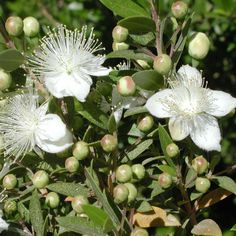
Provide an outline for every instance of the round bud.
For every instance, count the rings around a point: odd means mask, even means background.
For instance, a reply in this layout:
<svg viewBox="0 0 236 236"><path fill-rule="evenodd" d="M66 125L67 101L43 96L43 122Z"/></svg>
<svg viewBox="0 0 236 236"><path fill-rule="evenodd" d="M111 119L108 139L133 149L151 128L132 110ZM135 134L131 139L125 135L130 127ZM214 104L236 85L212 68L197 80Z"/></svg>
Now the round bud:
<svg viewBox="0 0 236 236"><path fill-rule="evenodd" d="M202 156L198 156L192 160L192 167L198 174L202 174L206 171L208 167L208 163L206 159Z"/></svg>
<svg viewBox="0 0 236 236"><path fill-rule="evenodd" d="M4 210L7 214L11 214L15 212L17 209L17 203L16 202L11 200L7 200L4 204Z"/></svg>
<svg viewBox="0 0 236 236"><path fill-rule="evenodd" d="M87 143L83 141L79 141L74 145L73 152L73 156L79 160L84 160L87 156L88 158L89 152L89 147Z"/></svg>
<svg viewBox="0 0 236 236"><path fill-rule="evenodd" d="M65 162L65 167L67 170L68 171L72 173L77 171L79 168L79 161L73 156L68 158L67 158Z"/></svg>
<svg viewBox="0 0 236 236"><path fill-rule="evenodd" d="M115 42L123 42L127 39L129 31L128 33L128 29L125 28L121 26L118 26L114 27L114 28L112 32L112 36Z"/></svg>
<svg viewBox="0 0 236 236"><path fill-rule="evenodd" d="M188 46L188 52L190 56L197 60L200 60L206 57L210 48L210 42L206 34L201 32L197 32L199 33L194 34L191 39Z"/></svg>
<svg viewBox="0 0 236 236"><path fill-rule="evenodd" d="M38 170L40 171L37 171L34 175L32 179L33 184L35 187L41 189L39 188L44 188L49 182L49 177L47 173L43 170Z"/></svg>
<svg viewBox="0 0 236 236"><path fill-rule="evenodd" d="M0 70L0 91L7 89L10 87L12 80L12 78L10 74L1 69Z"/></svg>
<svg viewBox="0 0 236 236"><path fill-rule="evenodd" d="M173 16L177 19L181 19L185 17L187 13L188 9L188 7L186 3L182 1L177 1L173 3L171 7L171 9Z"/></svg>
<svg viewBox="0 0 236 236"><path fill-rule="evenodd" d="M118 80L117 87L117 91L123 96L131 96L135 93L136 89L136 86L131 76L125 76L123 77Z"/></svg>
<svg viewBox="0 0 236 236"><path fill-rule="evenodd" d="M23 30L26 36L31 37L32 37L36 36L39 32L40 26L38 20L36 18L29 16L30 17L26 17L23 21Z"/></svg>
<svg viewBox="0 0 236 236"><path fill-rule="evenodd" d="M46 199L45 201L47 205L51 208L57 208L60 202L60 199L58 194L54 192L51 192L47 194Z"/></svg>
<svg viewBox="0 0 236 236"><path fill-rule="evenodd" d="M145 132L149 132L152 128L154 124L154 121L152 116L150 115L145 115L145 116L140 119L139 118L138 124L137 126L140 131Z"/></svg>
<svg viewBox="0 0 236 236"><path fill-rule="evenodd" d="M130 236L149 236L149 234L147 230L146 229L138 228L139 227L136 228L132 231Z"/></svg>
<svg viewBox="0 0 236 236"><path fill-rule="evenodd" d="M113 42L112 45L113 52L114 51L127 50L129 48L129 44L123 42L119 43L117 42Z"/></svg>
<svg viewBox="0 0 236 236"><path fill-rule="evenodd" d="M106 152L111 152L115 150L117 148L118 144L117 138L115 136L108 134L107 134L101 139L101 143L102 149Z"/></svg>
<svg viewBox="0 0 236 236"><path fill-rule="evenodd" d="M77 195L79 196L75 196L72 201L71 204L74 211L80 214L81 213L85 212L84 211L82 207L84 205L89 204L89 203L88 199L85 196L81 195Z"/></svg>
<svg viewBox="0 0 236 236"><path fill-rule="evenodd" d="M158 178L158 182L161 187L165 189L169 188L172 184L172 179L171 175L165 172L161 174L160 174Z"/></svg>
<svg viewBox="0 0 236 236"><path fill-rule="evenodd" d="M132 170L130 166L126 164L124 164L120 166L116 169L115 176L116 174L116 180L119 182L124 183L130 181L132 178Z"/></svg>
<svg viewBox="0 0 236 236"><path fill-rule="evenodd" d="M129 203L133 202L136 198L138 194L136 187L135 188L134 184L130 183L125 183L124 185L128 188L129 192L128 197L128 203Z"/></svg>
<svg viewBox="0 0 236 236"><path fill-rule="evenodd" d="M195 181L195 187L197 191L203 193L207 192L207 191L210 187L211 183L210 183L209 179L208 179L204 177L197 177Z"/></svg>
<svg viewBox="0 0 236 236"><path fill-rule="evenodd" d="M10 16L12 17L8 17L6 23L5 21L5 25L6 31L7 31L9 35L14 36L18 36L22 33L23 29L23 22L21 18L16 16Z"/></svg>
<svg viewBox="0 0 236 236"><path fill-rule="evenodd" d="M125 202L128 200L129 191L127 187L123 184L118 184L114 189L113 191L114 201L118 204Z"/></svg>
<svg viewBox="0 0 236 236"><path fill-rule="evenodd" d="M154 60L154 65L153 63L154 70L156 70L159 74L163 75L167 75L170 71L172 67L172 61L170 57L166 54L162 54L160 55L155 57Z"/></svg>
<svg viewBox="0 0 236 236"><path fill-rule="evenodd" d="M167 151L168 156L172 158L177 156L178 154L179 156L179 148L175 143L172 143L168 144L166 148L166 153Z"/></svg>
<svg viewBox="0 0 236 236"><path fill-rule="evenodd" d="M135 164L131 166L132 171L133 175L133 177L139 180L143 179L145 176L145 169L143 165L139 164Z"/></svg>
<svg viewBox="0 0 236 236"><path fill-rule="evenodd" d="M17 179L15 175L13 174L7 174L3 179L3 187L9 190L12 189L14 189L16 187L17 183Z"/></svg>

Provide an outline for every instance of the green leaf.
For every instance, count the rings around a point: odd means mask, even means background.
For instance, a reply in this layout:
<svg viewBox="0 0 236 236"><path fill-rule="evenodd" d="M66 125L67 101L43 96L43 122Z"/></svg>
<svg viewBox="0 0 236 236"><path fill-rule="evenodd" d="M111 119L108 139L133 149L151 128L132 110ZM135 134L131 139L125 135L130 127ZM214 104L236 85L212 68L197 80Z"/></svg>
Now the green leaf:
<svg viewBox="0 0 236 236"><path fill-rule="evenodd" d="M231 227L230 231L236 231L236 224L234 224L232 228Z"/></svg>
<svg viewBox="0 0 236 236"><path fill-rule="evenodd" d="M133 79L136 85L143 89L148 90L154 91L158 90L164 86L164 80L162 76L160 74L153 70L146 70L144 71L140 71L134 74L133 75Z"/></svg>
<svg viewBox="0 0 236 236"><path fill-rule="evenodd" d="M18 51L14 49L8 49L1 52L0 53L0 68L1 68L9 72L10 72L16 69L21 65L23 64L25 59L23 55Z"/></svg>
<svg viewBox="0 0 236 236"><path fill-rule="evenodd" d="M161 171L166 172L172 176L176 176L176 169L173 168L167 165L159 165L157 166Z"/></svg>
<svg viewBox="0 0 236 236"><path fill-rule="evenodd" d="M231 177L223 176L215 176L211 178L214 180L216 180L217 184L218 184L218 186L231 192L235 194L236 196L236 184L233 179L229 178Z"/></svg>
<svg viewBox="0 0 236 236"><path fill-rule="evenodd" d="M56 182L58 183L53 183L46 186L46 188L50 190L66 196L73 196L71 197L78 195L82 195L87 197L88 195L88 189L86 188L82 185L78 183L72 183L60 182Z"/></svg>
<svg viewBox="0 0 236 236"><path fill-rule="evenodd" d="M175 168L175 166L172 160L168 155L166 151L166 148L168 144L173 143L172 139L171 138L165 129L160 123L158 128L160 143L161 144L161 148L165 156L165 160L167 161L168 165L169 165L174 168Z"/></svg>
<svg viewBox="0 0 236 236"><path fill-rule="evenodd" d="M157 227L155 230L155 235L153 236L165 236L174 235L174 234L176 230L176 228L174 227Z"/></svg>
<svg viewBox="0 0 236 236"><path fill-rule="evenodd" d="M146 107L144 106L140 106L142 107L134 107L127 110L124 114L124 118L129 117L127 116L132 116L137 114L146 113L148 111Z"/></svg>
<svg viewBox="0 0 236 236"><path fill-rule="evenodd" d="M37 190L35 190L32 194L30 201L29 208L30 216L30 220L33 226L34 230L35 231L37 236L43 236L44 232L43 233L44 226L44 222L41 207L39 198Z"/></svg>
<svg viewBox="0 0 236 236"><path fill-rule="evenodd" d="M190 188L194 186L195 182L195 180L197 177L197 172L192 168L190 168L187 173L185 180L185 186L186 188Z"/></svg>
<svg viewBox="0 0 236 236"><path fill-rule="evenodd" d="M113 228L114 230L114 227L109 217L106 212L99 208L92 205L83 205L82 207L85 213L86 214L87 214L91 221L93 221L94 224L99 226L103 228L105 233L111 232Z"/></svg>
<svg viewBox="0 0 236 236"><path fill-rule="evenodd" d="M135 16L131 17L128 17L119 21L117 24L128 29L130 34L142 34L150 32L155 32L156 27L155 22L151 19L147 17L142 17Z"/></svg>
<svg viewBox="0 0 236 236"><path fill-rule="evenodd" d="M58 222L60 226L64 228L68 231L71 231L77 233L89 235L94 235L105 236L107 235L103 232L102 228L94 224L93 222L89 221L85 218L74 216L68 216L64 217L56 217L56 221Z"/></svg>
<svg viewBox="0 0 236 236"><path fill-rule="evenodd" d="M135 3L131 0L125 0L125 5L123 0L100 0L101 4L102 3L108 8L116 14L122 17L137 16L149 16L148 12L145 11L142 7Z"/></svg>
<svg viewBox="0 0 236 236"><path fill-rule="evenodd" d="M153 209L149 202L145 201L142 201L136 210L138 212L148 212L153 210Z"/></svg>
<svg viewBox="0 0 236 236"><path fill-rule="evenodd" d="M205 193L197 192L192 192L190 195L190 200L193 201L197 199L203 195Z"/></svg>
<svg viewBox="0 0 236 236"><path fill-rule="evenodd" d="M108 123L108 128L107 128L110 133L112 133L116 131L117 130L117 126L115 118L113 114L113 112L109 118Z"/></svg>
<svg viewBox="0 0 236 236"><path fill-rule="evenodd" d="M136 43L144 46L148 45L153 46L153 44L155 41L155 37L154 33L150 32L145 34L139 35L133 34L129 34L129 37Z"/></svg>

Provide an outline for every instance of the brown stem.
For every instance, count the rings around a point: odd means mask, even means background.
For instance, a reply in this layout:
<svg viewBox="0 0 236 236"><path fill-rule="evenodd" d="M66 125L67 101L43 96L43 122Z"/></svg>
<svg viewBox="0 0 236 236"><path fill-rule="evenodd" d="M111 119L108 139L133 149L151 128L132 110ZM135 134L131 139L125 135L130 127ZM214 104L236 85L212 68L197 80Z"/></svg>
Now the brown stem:
<svg viewBox="0 0 236 236"><path fill-rule="evenodd" d="M225 173L229 173L235 171L236 171L236 164L234 165L229 167L224 170L219 172L213 175L217 176L221 175Z"/></svg>

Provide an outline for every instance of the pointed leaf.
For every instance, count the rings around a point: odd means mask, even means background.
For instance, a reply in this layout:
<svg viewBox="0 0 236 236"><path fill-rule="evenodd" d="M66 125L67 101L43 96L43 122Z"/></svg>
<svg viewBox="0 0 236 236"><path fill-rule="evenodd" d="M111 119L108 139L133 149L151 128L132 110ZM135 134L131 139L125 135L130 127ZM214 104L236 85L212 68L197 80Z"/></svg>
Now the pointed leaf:
<svg viewBox="0 0 236 236"><path fill-rule="evenodd" d="M158 165L157 167L162 171L167 173L171 175L172 176L176 176L176 169L173 168L168 165Z"/></svg>
<svg viewBox="0 0 236 236"><path fill-rule="evenodd" d="M108 128L107 128L110 134L111 133L112 133L116 131L117 130L117 126L115 118L113 113L112 113L109 118L108 123Z"/></svg>
<svg viewBox="0 0 236 236"><path fill-rule="evenodd" d="M217 183L219 187L223 188L235 194L236 194L236 184L233 179L229 178L231 177L223 176L216 176L212 177L212 179L216 180Z"/></svg>
<svg viewBox="0 0 236 236"><path fill-rule="evenodd" d="M146 107L144 106L140 106L142 107L134 107L127 110L124 114L124 118L129 117L127 116L132 116L137 114L146 113L148 111Z"/></svg>

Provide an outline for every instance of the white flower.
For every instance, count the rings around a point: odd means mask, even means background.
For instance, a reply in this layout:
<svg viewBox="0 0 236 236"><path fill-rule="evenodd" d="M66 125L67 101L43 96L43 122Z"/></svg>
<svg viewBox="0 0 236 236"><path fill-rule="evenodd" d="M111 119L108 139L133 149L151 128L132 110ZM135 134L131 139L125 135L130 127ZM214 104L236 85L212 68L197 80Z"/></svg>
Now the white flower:
<svg viewBox="0 0 236 236"><path fill-rule="evenodd" d="M58 98L61 98L67 96L75 96L79 101L84 102L90 90L90 86L92 85L92 81L91 76L103 76L109 74L110 70L100 65L105 61L105 57L100 55L95 56L94 53L103 49L98 41L94 39L93 29L92 29L87 39L86 35L87 33L87 27L82 28L81 32L77 30L71 31L62 26L60 26L52 31L45 37L42 40L39 50L35 52L33 57L29 59L32 71L43 79L47 88L51 94Z"/></svg>
<svg viewBox="0 0 236 236"><path fill-rule="evenodd" d="M3 231L8 229L9 225L10 224L6 223L7 222L0 217L0 233Z"/></svg>
<svg viewBox="0 0 236 236"><path fill-rule="evenodd" d="M37 94L29 93L25 94L17 95L10 99L4 110L0 112L0 132L3 136L5 153L4 151L5 156L9 156L13 155L17 158L38 147L47 152L52 153L60 152L72 145L72 136L59 116L54 114L46 114L48 107L48 103L43 104L39 107L38 102Z"/></svg>
<svg viewBox="0 0 236 236"><path fill-rule="evenodd" d="M200 72L196 69L188 65L185 65L180 68L176 76L176 79L169 82L171 87L170 89L165 89L155 94L149 98L146 104L146 107L152 115L161 118L170 118L168 126L169 126L170 133L173 139L177 141L182 140L189 135L195 144L202 149L209 151L215 150L220 151L221 149L220 143L221 139L220 131L216 117L222 117L229 113L232 109L236 107L236 99L229 94L221 91L207 89L204 85L204 80Z"/></svg>

